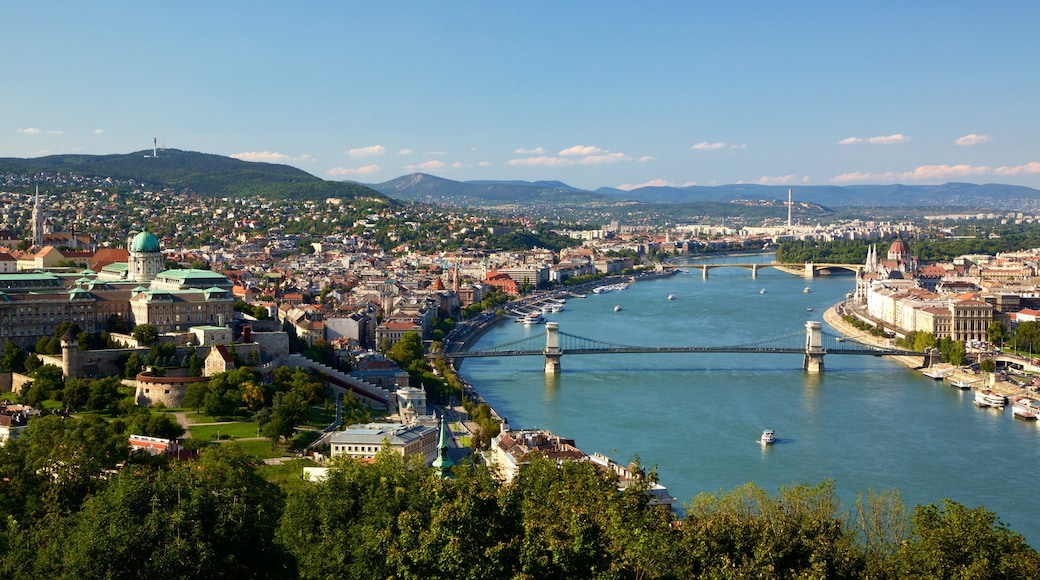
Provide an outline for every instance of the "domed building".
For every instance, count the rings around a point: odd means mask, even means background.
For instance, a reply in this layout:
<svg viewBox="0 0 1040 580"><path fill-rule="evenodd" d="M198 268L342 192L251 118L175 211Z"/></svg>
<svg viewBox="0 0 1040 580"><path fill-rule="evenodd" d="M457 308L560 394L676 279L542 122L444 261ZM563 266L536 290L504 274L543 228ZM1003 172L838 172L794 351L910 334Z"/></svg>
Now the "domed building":
<svg viewBox="0 0 1040 580"><path fill-rule="evenodd" d="M129 257L127 267L127 279L136 282L151 282L163 269L164 264L158 239L151 232L143 231L134 236L128 243Z"/></svg>

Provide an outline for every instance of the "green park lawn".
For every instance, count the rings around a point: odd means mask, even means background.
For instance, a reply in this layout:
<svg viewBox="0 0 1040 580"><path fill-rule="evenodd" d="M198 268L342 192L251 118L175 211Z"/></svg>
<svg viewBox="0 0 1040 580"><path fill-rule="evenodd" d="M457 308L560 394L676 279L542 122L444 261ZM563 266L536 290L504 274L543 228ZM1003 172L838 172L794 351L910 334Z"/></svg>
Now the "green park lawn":
<svg viewBox="0 0 1040 580"><path fill-rule="evenodd" d="M293 489L308 484L302 477L302 472L304 467L318 466L319 464L309 459L295 459L288 460L279 465L264 465L258 468L258 472L267 480L280 486L285 490Z"/></svg>
<svg viewBox="0 0 1040 580"><path fill-rule="evenodd" d="M235 422L222 423L217 425L188 425L192 438L208 441L217 440L219 435L220 439L258 437L258 424L251 421L247 422L239 421Z"/></svg>

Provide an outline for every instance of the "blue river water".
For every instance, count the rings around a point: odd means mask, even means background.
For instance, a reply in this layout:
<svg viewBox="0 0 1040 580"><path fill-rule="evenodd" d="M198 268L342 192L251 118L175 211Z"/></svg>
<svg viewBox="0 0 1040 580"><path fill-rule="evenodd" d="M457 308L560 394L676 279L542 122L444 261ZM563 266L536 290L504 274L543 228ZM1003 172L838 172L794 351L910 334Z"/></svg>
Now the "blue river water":
<svg viewBox="0 0 1040 580"><path fill-rule="evenodd" d="M1040 457L1040 426L1013 418L1011 412L974 408L971 394L930 379L894 361L877 357L828 355L825 374L804 374L801 355L616 354L563 356L561 375L546 376L541 357L467 358L460 372L514 428L544 428L572 440L587 453L600 452L623 464L638 456L644 466L656 466L661 481L682 504L700 493L728 490L751 481L773 493L787 485L833 480L846 508L853 509L857 492L897 488L908 507L949 498L971 507L984 505L1035 546L1040 544L1040 495L1033 490ZM657 346L714 346L746 344L757 340L804 332L806 320L822 320L822 314L854 288L852 276L824 276L809 280L769 268L759 271L757 279L743 268L712 269L706 280L695 270L664 279L634 283L623 291L569 299L563 312L545 315L559 323L561 332L618 344ZM507 323L483 335L476 347L505 343L545 331L544 327ZM775 430L779 442L769 447L757 443L763 428ZM772 256L754 256L742 261L768 261ZM717 259L730 264L739 258Z"/></svg>

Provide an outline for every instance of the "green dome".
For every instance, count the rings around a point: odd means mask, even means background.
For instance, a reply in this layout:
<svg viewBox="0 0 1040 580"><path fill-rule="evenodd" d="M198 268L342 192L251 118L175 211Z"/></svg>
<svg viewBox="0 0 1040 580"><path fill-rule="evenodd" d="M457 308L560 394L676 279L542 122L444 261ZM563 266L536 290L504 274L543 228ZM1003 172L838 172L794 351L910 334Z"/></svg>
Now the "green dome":
<svg viewBox="0 0 1040 580"><path fill-rule="evenodd" d="M130 247L130 252L161 252L158 239L151 233L147 231L142 231L134 237Z"/></svg>

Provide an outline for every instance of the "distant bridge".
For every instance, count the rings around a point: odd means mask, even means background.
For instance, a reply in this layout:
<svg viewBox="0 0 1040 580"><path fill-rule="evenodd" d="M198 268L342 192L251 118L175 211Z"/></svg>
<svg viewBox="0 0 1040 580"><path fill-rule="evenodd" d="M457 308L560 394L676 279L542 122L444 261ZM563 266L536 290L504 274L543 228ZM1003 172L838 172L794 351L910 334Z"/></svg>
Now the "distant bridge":
<svg viewBox="0 0 1040 580"><path fill-rule="evenodd" d="M510 342L477 349L444 353L447 358L456 359L513 356L545 356L545 373L552 374L560 372L562 355L615 354L721 353L732 354L803 354L803 370L813 373L824 372L823 357L828 354L883 356L913 356L924 357L923 367L930 364L931 353L879 347L823 332L821 322L810 321L805 324L805 330L778 337L758 340L753 342L735 345L715 346L685 346L663 347L635 346L612 343L560 332L558 322L547 322L545 337L533 336Z"/></svg>
<svg viewBox="0 0 1040 580"><path fill-rule="evenodd" d="M703 278L707 278L710 270L721 268L741 268L750 270L753 278L757 278L758 270L772 268L788 271L801 269L804 278L814 278L820 270L848 270L855 273L860 273L866 267L862 264L822 263L808 262L801 264L770 262L768 263L716 263L669 265L669 267L680 269L701 270Z"/></svg>

